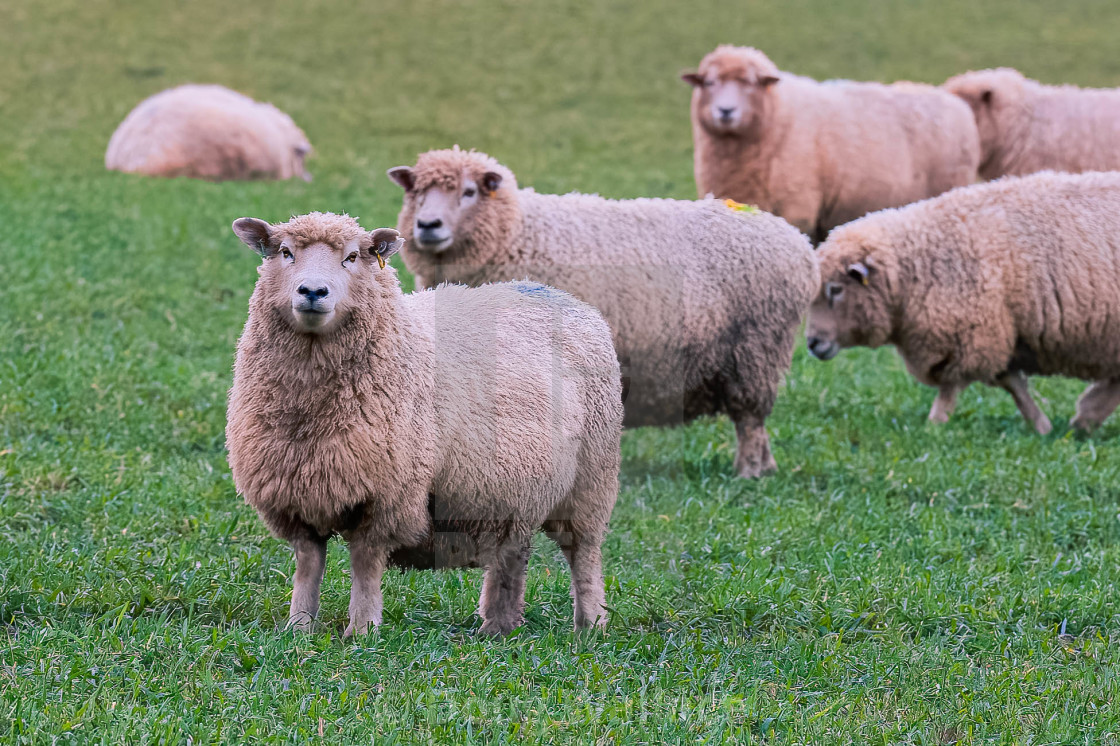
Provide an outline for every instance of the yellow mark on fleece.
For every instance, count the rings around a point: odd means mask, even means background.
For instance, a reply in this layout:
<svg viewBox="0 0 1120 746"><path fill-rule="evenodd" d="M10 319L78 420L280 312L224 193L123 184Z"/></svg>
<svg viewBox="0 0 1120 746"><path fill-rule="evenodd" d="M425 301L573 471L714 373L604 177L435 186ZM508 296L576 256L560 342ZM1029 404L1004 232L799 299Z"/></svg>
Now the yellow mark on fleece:
<svg viewBox="0 0 1120 746"><path fill-rule="evenodd" d="M723 201L727 207L735 211L750 214L758 212L758 208L756 206L740 203L731 199L727 199Z"/></svg>

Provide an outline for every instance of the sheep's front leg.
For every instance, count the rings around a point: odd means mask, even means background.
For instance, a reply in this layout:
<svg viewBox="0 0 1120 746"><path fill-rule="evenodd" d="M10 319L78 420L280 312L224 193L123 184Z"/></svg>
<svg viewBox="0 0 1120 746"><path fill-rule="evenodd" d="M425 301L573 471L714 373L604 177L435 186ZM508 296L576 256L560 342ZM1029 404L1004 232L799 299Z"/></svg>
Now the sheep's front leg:
<svg viewBox="0 0 1120 746"><path fill-rule="evenodd" d="M996 380L999 385L1011 394L1018 408L1025 419L1032 424L1036 431L1041 435L1047 435L1051 430L1051 423L1034 401L1030 394L1028 380L1025 374L1020 371L1002 373Z"/></svg>
<svg viewBox="0 0 1120 746"><path fill-rule="evenodd" d="M956 409L958 393L966 387L959 384L946 384L941 386L929 414L929 421L934 423L945 424Z"/></svg>
<svg viewBox="0 0 1120 746"><path fill-rule="evenodd" d="M1072 426L1085 432L1090 432L1100 426L1103 422L1120 404L1120 379L1110 379L1096 382L1089 386L1078 400L1076 417L1070 422Z"/></svg>
<svg viewBox="0 0 1120 746"><path fill-rule="evenodd" d="M321 583L324 575L327 541L317 536L302 536L291 541L296 559L296 569L293 586L293 591L288 622L289 627L302 632L309 632L319 609Z"/></svg>
<svg viewBox="0 0 1120 746"><path fill-rule="evenodd" d="M350 623L344 632L345 637L369 633L371 625L376 628L382 621L383 600L381 586L382 577L388 562L389 553L383 545L371 544L359 537L354 537L349 543L351 566L351 598L349 608Z"/></svg>
<svg viewBox="0 0 1120 746"><path fill-rule="evenodd" d="M527 565L530 552L529 538L514 538L498 547L493 559L486 569L478 610L484 621L480 630L481 634L498 635L507 634L523 623L523 614Z"/></svg>

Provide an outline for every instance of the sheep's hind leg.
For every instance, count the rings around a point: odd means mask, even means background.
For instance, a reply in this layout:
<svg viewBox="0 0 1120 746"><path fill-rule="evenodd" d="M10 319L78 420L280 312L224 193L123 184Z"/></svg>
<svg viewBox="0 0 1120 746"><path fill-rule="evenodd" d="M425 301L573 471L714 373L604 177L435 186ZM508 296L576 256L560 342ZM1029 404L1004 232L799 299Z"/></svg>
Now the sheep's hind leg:
<svg viewBox="0 0 1120 746"><path fill-rule="evenodd" d="M1072 426L1084 432L1090 432L1100 426L1104 421L1120 404L1120 379L1110 379L1095 382L1088 387L1078 400L1076 417L1070 422Z"/></svg>
<svg viewBox="0 0 1120 746"><path fill-rule="evenodd" d="M605 628L608 617L605 602L604 582L601 563L601 547L599 541L590 541L583 537L575 535L570 546L563 549L571 570L571 593L573 600L574 627L578 629L587 628Z"/></svg>
<svg viewBox="0 0 1120 746"><path fill-rule="evenodd" d="M1023 416L1035 429L1041 435L1047 435L1051 430L1051 423L1034 401L1030 394L1028 380L1025 374L1020 371L1002 373L996 380L999 385L1011 394L1018 408Z"/></svg>
<svg viewBox="0 0 1120 746"><path fill-rule="evenodd" d="M357 537L349 542L351 565L351 598L349 608L350 623L344 632L345 637L364 634L370 631L370 627L378 627L382 621L383 600L381 587L382 575L388 563L389 552L384 546L368 543Z"/></svg>
<svg viewBox="0 0 1120 746"><path fill-rule="evenodd" d="M514 537L497 547L492 560L486 569L479 605L479 612L483 619L483 624L480 629L480 633L494 636L507 634L523 623L523 615L527 567L530 551L530 537Z"/></svg>
<svg viewBox="0 0 1120 746"><path fill-rule="evenodd" d="M296 571L294 576L293 591L288 622L289 627L301 632L309 632L319 609L321 584L324 574L327 543L326 539L315 536L307 535L291 540L296 559Z"/></svg>
<svg viewBox="0 0 1120 746"><path fill-rule="evenodd" d="M946 384L941 386L929 414L929 421L934 423L945 424L956 409L958 393L966 387L959 384Z"/></svg>
<svg viewBox="0 0 1120 746"><path fill-rule="evenodd" d="M777 471L777 465L771 452L769 437L765 427L765 418L749 414L735 419L737 446L734 468L742 478L756 478Z"/></svg>

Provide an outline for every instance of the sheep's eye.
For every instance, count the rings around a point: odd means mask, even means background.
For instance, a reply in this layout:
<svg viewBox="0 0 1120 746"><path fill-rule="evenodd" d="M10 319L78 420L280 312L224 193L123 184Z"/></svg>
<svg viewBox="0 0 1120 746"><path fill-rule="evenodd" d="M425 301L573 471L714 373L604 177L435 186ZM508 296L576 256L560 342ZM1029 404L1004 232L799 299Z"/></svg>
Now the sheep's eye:
<svg viewBox="0 0 1120 746"><path fill-rule="evenodd" d="M837 301L841 300L844 290L842 284L831 282L826 285L825 292L826 298L830 307Z"/></svg>
<svg viewBox="0 0 1120 746"><path fill-rule="evenodd" d="M294 256L291 251L287 248L282 248L281 251L282 256L285 260L290 261L294 259Z"/></svg>
<svg viewBox="0 0 1120 746"><path fill-rule="evenodd" d="M468 198L475 196L476 190L472 187L468 187L463 191L463 196Z"/></svg>
<svg viewBox="0 0 1120 746"><path fill-rule="evenodd" d="M358 256L358 252L352 252L343 260L343 267L349 264L353 264L357 260Z"/></svg>
<svg viewBox="0 0 1120 746"><path fill-rule="evenodd" d="M716 82L717 81L710 79L705 79L703 82L703 86L709 88L714 86Z"/></svg>

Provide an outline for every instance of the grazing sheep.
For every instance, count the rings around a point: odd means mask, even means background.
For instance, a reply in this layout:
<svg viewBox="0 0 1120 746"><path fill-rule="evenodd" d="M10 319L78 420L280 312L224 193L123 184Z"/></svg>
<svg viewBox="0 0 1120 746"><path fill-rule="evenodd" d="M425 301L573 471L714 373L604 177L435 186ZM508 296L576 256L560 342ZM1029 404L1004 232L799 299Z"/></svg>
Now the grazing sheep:
<svg viewBox="0 0 1120 746"><path fill-rule="evenodd" d="M382 622L381 576L395 549L402 564L436 566L482 564L486 569L480 604L484 633L505 634L521 623L531 534L541 527L560 545L571 567L575 627L602 626L606 621L600 547L617 494L622 411L619 372L607 326L595 310L560 291L530 283L492 285L477 290L454 285L402 296L395 271L383 261L403 243L394 229L366 232L349 216L312 213L278 225L243 217L232 225L241 240L264 256L245 329L239 342L228 414L229 459L236 486L276 535L292 543L297 561L289 624L307 630L317 612L328 537L339 532L350 545L352 587L348 636Z"/></svg>
<svg viewBox="0 0 1120 746"><path fill-rule="evenodd" d="M287 115L270 104L257 102L241 94L217 85L186 85L161 92L145 100L130 112L112 136L105 157L106 167L111 170L165 177L188 177L212 180L287 179L297 176L307 181L312 180L303 163L312 149L305 135Z"/></svg>
<svg viewBox="0 0 1120 746"><path fill-rule="evenodd" d="M964 100L972 109L979 131L981 147L980 177L992 180L1005 175L1023 175L1045 170L1072 172L1120 170L1120 89L1082 89L1075 86L1045 86L1010 68L1000 68L966 73L949 79L942 87Z"/></svg>
<svg viewBox="0 0 1120 746"><path fill-rule="evenodd" d="M1099 426L1120 401L1120 173L1060 174L1045 172L953 190L943 196L898 209L884 210L837 229L820 248L822 287L810 310L807 333L810 352L826 361L844 347L895 344L910 371L920 382L940 389L929 419L944 423L953 411L958 392L975 380L1010 391L1024 417L1043 435L1050 431L1050 423L1030 397L1026 375L1066 375L1095 382L1080 399L1074 426L1087 431Z"/></svg>
<svg viewBox="0 0 1120 746"><path fill-rule="evenodd" d="M758 49L723 45L704 57L697 72L681 76L694 87L691 104L695 177L699 195L710 194L752 204L781 216L818 242L834 227L875 210L910 203L975 181L979 155L978 135L967 106L936 87L906 82L891 85L844 81L820 82L781 71Z"/></svg>
<svg viewBox="0 0 1120 746"><path fill-rule="evenodd" d="M422 286L456 281L470 285L527 277L565 290L598 308L610 325L628 383L626 390L626 425L670 425L723 410L735 421L738 443L734 467L743 477L757 477L776 468L765 427L782 375L789 367L797 328L818 285L817 267L807 240L782 220L743 206L712 200L698 202L652 199L615 201L585 194L547 195L518 187L514 175L488 155L456 149L423 153L415 166L390 169L390 177L406 190L398 228L408 240L402 257Z"/></svg>

